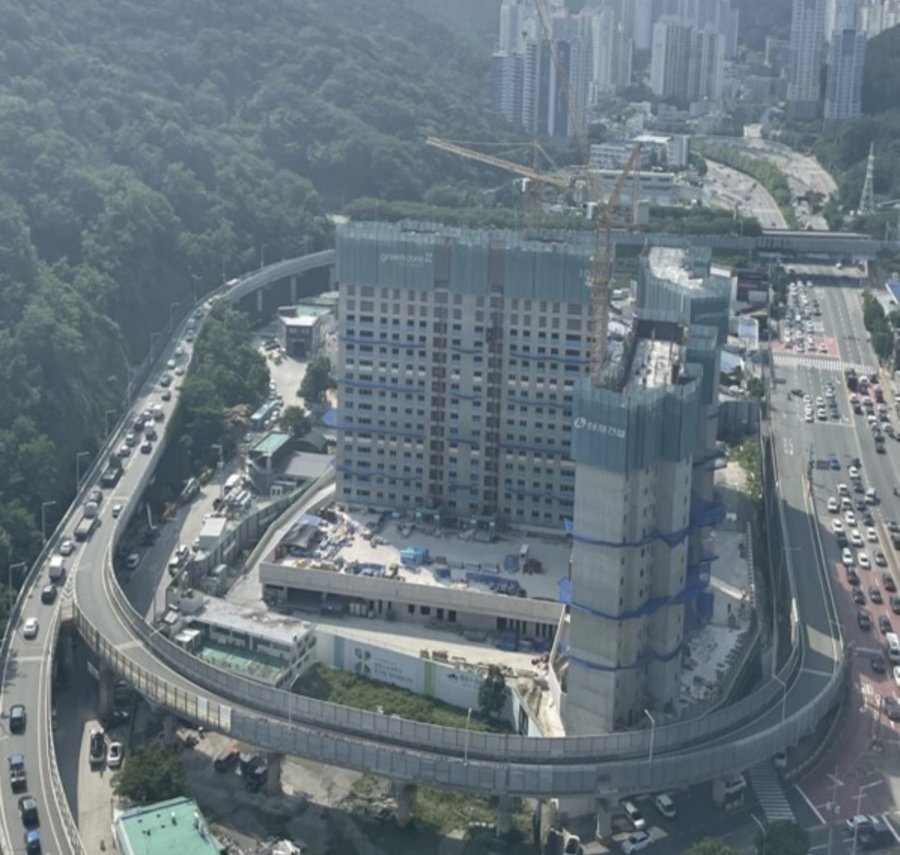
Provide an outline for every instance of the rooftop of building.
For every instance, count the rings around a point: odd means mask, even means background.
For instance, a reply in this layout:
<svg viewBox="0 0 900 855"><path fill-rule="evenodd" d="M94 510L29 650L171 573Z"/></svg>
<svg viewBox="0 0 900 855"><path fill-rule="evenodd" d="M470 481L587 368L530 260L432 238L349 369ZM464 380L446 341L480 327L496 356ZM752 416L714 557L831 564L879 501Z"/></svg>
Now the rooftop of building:
<svg viewBox="0 0 900 855"><path fill-rule="evenodd" d="M321 542L307 550L308 537L295 555L286 554L278 563L288 566L315 566L357 576L401 579L407 583L441 589L471 590L489 594L521 596L559 601L559 580L567 577L570 547L567 540L532 537L513 532L496 535L491 543L473 529L461 530L444 528L432 521L423 519L391 519L381 523L376 515L341 513L336 524L320 521ZM419 566L404 566L402 553L404 549L427 550L427 562ZM309 524L306 517L297 521L281 542L296 538L297 526ZM527 545L527 566L521 550Z"/></svg>
<svg viewBox="0 0 900 855"><path fill-rule="evenodd" d="M674 378L675 368L682 362L682 349L678 342L649 338L643 338L636 341L630 371L626 379L625 389L629 391L638 391L642 389L659 389L671 384Z"/></svg>
<svg viewBox="0 0 900 855"><path fill-rule="evenodd" d="M249 451L252 454L265 457L274 455L291 441L291 435L284 432L272 431L268 433L252 446Z"/></svg>
<svg viewBox="0 0 900 855"><path fill-rule="evenodd" d="M187 798L176 798L150 805L131 808L120 814L114 821L120 852L124 855L199 855L220 855L221 845L210 832L196 802Z"/></svg>
<svg viewBox="0 0 900 855"><path fill-rule="evenodd" d="M651 272L656 277L670 281L685 288L698 289L705 287L706 283L705 278L694 275L689 266L689 256L686 251L678 248L662 247L654 246L649 249L648 258Z"/></svg>

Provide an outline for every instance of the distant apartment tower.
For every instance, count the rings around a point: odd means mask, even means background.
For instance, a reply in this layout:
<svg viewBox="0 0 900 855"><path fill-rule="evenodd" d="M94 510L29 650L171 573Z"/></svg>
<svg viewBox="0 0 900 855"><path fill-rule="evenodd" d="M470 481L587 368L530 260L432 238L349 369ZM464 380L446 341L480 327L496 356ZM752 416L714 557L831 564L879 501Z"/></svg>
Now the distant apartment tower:
<svg viewBox="0 0 900 855"><path fill-rule="evenodd" d="M664 17L654 24L651 60L650 84L652 91L659 97L689 102L708 100L716 101L721 98L724 74L724 40L721 34L711 29L698 29L674 17Z"/></svg>
<svg viewBox="0 0 900 855"><path fill-rule="evenodd" d="M590 33L592 49L592 82L594 101L597 96L611 94L621 90L630 84L632 75L633 43L626 21L614 8L605 8L590 16Z"/></svg>
<svg viewBox="0 0 900 855"><path fill-rule="evenodd" d="M499 35L497 49L508 53L515 53L520 52L522 44L522 33L526 28L528 20L533 13L530 2L526 0L503 0L500 8L499 19Z"/></svg>
<svg viewBox="0 0 900 855"><path fill-rule="evenodd" d="M575 462L575 513L569 529L573 542L569 580L561 586L570 608L566 704L563 710L567 733L588 734L633 726L644 718L644 709L661 710L678 700L681 657L693 608L708 582L711 560L704 535L723 515L711 489L715 454L719 349L727 333L728 282L715 284L683 267L683 252L650 248L639 265L637 319L610 368L619 370L598 387L583 379L576 388L572 452Z"/></svg>
<svg viewBox="0 0 900 855"><path fill-rule="evenodd" d="M825 122L831 125L860 116L861 111L862 87L867 39L866 33L860 29L858 10L855 3L839 5L836 11L833 31L828 48L826 86L823 114Z"/></svg>
<svg viewBox="0 0 900 855"><path fill-rule="evenodd" d="M814 118L819 112L821 96L820 77L823 58L825 17L826 13L825 0L793 0L792 10L790 72L788 77L787 104L789 114L795 118L804 119Z"/></svg>
<svg viewBox="0 0 900 855"><path fill-rule="evenodd" d="M492 55L492 83L493 105L494 110L508 120L520 125L522 121L523 86L523 73L524 67L522 54L499 51Z"/></svg>
<svg viewBox="0 0 900 855"><path fill-rule="evenodd" d="M892 27L900 25L900 0L869 0L861 7L861 26L867 34L871 38Z"/></svg>
<svg viewBox="0 0 900 855"><path fill-rule="evenodd" d="M697 29L712 29L719 33L724 39L724 56L729 59L737 56L738 48L739 12L731 7L731 0L680 0L678 18L684 22L689 24Z"/></svg>

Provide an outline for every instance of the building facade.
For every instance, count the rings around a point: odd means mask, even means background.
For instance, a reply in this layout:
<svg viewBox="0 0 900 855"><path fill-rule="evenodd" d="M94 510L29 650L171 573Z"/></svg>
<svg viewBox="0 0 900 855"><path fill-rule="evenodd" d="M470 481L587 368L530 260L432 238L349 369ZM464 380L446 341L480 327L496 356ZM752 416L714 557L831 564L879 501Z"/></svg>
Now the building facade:
<svg viewBox="0 0 900 855"><path fill-rule="evenodd" d="M653 29L653 40L651 57L650 86L656 96L684 102L717 101L721 98L724 74L724 40L721 34L710 28L699 29L675 17L665 17L656 22Z"/></svg>
<svg viewBox="0 0 900 855"><path fill-rule="evenodd" d="M814 118L820 111L821 94L820 77L823 58L826 6L825 0L794 0L792 10L790 64L788 79L787 103L789 114L796 118L805 119Z"/></svg>
<svg viewBox="0 0 900 855"><path fill-rule="evenodd" d="M714 282L708 275L708 257L689 259L678 251L649 249L640 260L637 319L619 354L617 372L600 385L583 380L576 389L573 448L576 470L575 513L569 528L573 543L567 599L570 613L564 717L567 733L591 733L636 725L648 710L666 710L678 700L681 656L691 615L708 581L711 561L705 537L710 527L722 519L721 506L713 499L711 461L715 460L719 352L727 334L728 282Z"/></svg>
<svg viewBox="0 0 900 855"><path fill-rule="evenodd" d="M337 483L339 502L347 506L412 510L427 508L449 518L466 519L484 517L557 532L573 511L574 467L569 456L574 387L588 366L588 276L594 239L589 232L555 233L544 240L529 240L514 232L481 232L434 227L349 224L338 230L336 272L340 285L338 378L340 390Z"/></svg>
<svg viewBox="0 0 900 855"><path fill-rule="evenodd" d="M826 86L823 114L826 123L833 124L860 116L861 110L863 73L866 51L867 36L860 26L860 12L857 0L841 0L834 5L833 26L828 47Z"/></svg>

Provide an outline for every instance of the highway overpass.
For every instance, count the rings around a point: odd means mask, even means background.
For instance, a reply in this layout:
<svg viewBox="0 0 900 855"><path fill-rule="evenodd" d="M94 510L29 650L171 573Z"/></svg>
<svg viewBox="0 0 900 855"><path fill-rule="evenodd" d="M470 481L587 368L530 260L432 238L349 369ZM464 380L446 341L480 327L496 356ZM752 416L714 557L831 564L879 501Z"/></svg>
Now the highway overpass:
<svg viewBox="0 0 900 855"><path fill-rule="evenodd" d="M808 522L808 497L794 471L777 479L786 495L774 504L789 538L788 559L793 584L791 654L779 673L738 703L697 718L644 731L555 738L480 733L413 722L300 697L200 661L174 645L149 626L130 606L113 572L112 560L118 541L161 457L173 409L168 403L161 438L150 455L132 456L114 495L127 501L119 519L111 518L109 497L101 509L101 528L76 552L63 596L56 606L37 606L35 594L46 581L49 548L42 553L18 599L3 647L2 706L25 702L31 718L25 734L5 740L3 751L24 753L29 764L30 788L41 806L45 852L83 852L59 779L51 723L51 676L60 621L70 619L110 673L129 681L141 694L172 712L272 752L294 754L411 783L446 787L480 794L601 799L625 793L677 788L742 770L792 745L812 731L840 694L846 669L842 641L824 571L818 529ZM252 274L234 285L226 298L238 299L301 268L296 258ZM159 399L155 383L176 340L169 342L134 401L134 412ZM15 797L4 787L0 802L4 832L14 837ZM70 529L86 490L95 485L98 472L95 466L58 531ZM42 626L36 642L22 638L21 619L37 614ZM121 442L124 421L98 456L101 460ZM793 574L791 555L805 556L803 572ZM333 257L317 253L319 265L333 263ZM654 742L653 761L648 763L651 738ZM9 839L3 841L4 851L11 851Z"/></svg>

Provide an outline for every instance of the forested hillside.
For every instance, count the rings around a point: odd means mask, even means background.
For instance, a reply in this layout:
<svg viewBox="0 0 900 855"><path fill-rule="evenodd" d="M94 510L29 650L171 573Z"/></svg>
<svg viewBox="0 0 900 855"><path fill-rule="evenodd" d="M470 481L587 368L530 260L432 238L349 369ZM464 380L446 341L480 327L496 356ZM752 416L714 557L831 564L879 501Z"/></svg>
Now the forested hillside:
<svg viewBox="0 0 900 855"><path fill-rule="evenodd" d="M13 2L0 5L0 566L32 558L39 546L40 503L55 500L47 521L65 508L74 488L74 452L97 449L108 410L120 412L129 364L140 362L154 334L198 295L257 263L264 244L267 260L331 244L331 229L323 213L361 196L420 201L433 186L474 173L471 167L422 146L426 133L486 141L508 133L486 110L488 58L454 35L453 28L418 15L405 0L253 0L158 0Z"/></svg>

